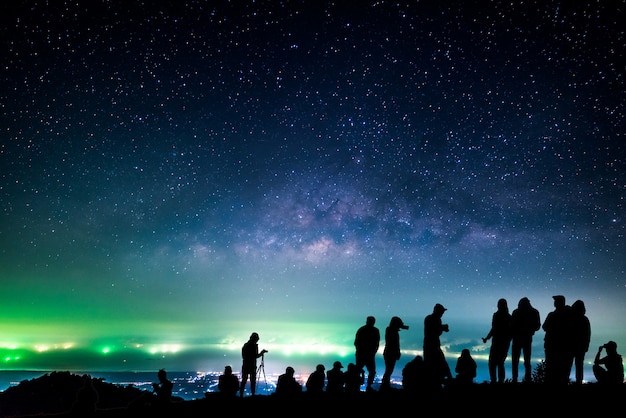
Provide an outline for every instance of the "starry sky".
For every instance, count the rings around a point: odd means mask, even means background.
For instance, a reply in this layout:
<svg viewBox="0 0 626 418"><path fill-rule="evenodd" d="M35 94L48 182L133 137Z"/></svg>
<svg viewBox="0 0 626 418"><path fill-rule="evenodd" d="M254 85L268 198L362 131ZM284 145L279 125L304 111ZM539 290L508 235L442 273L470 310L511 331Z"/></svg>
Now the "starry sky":
<svg viewBox="0 0 626 418"><path fill-rule="evenodd" d="M67 0L4 2L0 15L0 356L2 369L157 370L221 370L226 363L240 368L240 348L254 330L259 333L267 372L282 372L287 364L309 373L317 363L352 362L354 332L373 314L382 335L392 316L400 316L410 328L401 332L402 357L395 372L422 350L423 320L437 302L449 308L443 318L451 328L441 341L452 367L464 347L482 364L490 348L480 340L489 330L498 299L507 298L511 312L526 295L544 318L553 307L552 295L564 294L568 303L583 299L593 328L588 363L600 345L611 339L626 353L625 160L625 1L290 1L200 1L172 2ZM543 359L543 330L534 338L533 361Z"/></svg>

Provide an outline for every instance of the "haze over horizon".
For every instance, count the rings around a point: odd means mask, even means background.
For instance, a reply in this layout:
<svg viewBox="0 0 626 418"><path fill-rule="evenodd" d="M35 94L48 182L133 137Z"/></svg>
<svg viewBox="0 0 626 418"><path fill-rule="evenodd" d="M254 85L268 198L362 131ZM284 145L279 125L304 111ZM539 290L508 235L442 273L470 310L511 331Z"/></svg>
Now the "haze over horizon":
<svg viewBox="0 0 626 418"><path fill-rule="evenodd" d="M598 346L612 339L626 353L626 260L624 256L626 175L623 129L625 125L624 2L502 1L370 1L357 8L350 2L287 1L191 1L149 5L144 2L67 0L63 2L21 2L1 6L0 122L0 353L4 370L222 370L226 363L240 369L240 348L254 330L260 334L260 348L268 348L267 373L281 373L288 364L304 375L317 365L354 361L353 335L369 314L375 316L382 336L392 316L399 316L411 328L400 332L403 355L394 373L422 349L423 320L437 302L448 308L443 319L451 328L441 339L452 367L463 347L484 363L490 347L480 340L488 333L498 298L506 298L511 312L525 295L544 317L553 309L552 295L564 294L568 304L583 299L592 325L592 340L586 360L591 363ZM534 337L533 360L543 359L543 331Z"/></svg>

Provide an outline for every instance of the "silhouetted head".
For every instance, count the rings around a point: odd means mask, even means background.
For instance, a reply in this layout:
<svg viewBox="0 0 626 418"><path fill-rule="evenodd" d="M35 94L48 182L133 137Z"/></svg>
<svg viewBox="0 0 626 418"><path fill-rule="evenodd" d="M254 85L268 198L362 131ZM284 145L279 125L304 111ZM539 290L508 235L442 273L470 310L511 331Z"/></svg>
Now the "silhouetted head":
<svg viewBox="0 0 626 418"><path fill-rule="evenodd" d="M325 371L325 366L323 364L319 364L316 366L316 370L318 371L322 371L321 372Z"/></svg>
<svg viewBox="0 0 626 418"><path fill-rule="evenodd" d="M224 373L228 375L232 374L232 367L230 365L226 365L228 366L225 366Z"/></svg>
<svg viewBox="0 0 626 418"><path fill-rule="evenodd" d="M375 324L375 320L376 321L374 316L368 316L366 319L366 324L372 326Z"/></svg>
<svg viewBox="0 0 626 418"><path fill-rule="evenodd" d="M499 311L508 311L508 304L506 300L507 299L502 298L498 300L497 307Z"/></svg>
<svg viewBox="0 0 626 418"><path fill-rule="evenodd" d="M339 369L343 368L343 366L340 361L335 361L333 364L333 368L335 369Z"/></svg>
<svg viewBox="0 0 626 418"><path fill-rule="evenodd" d="M160 369L157 375L159 380L163 381L167 379L167 375L165 370L164 369Z"/></svg>
<svg viewBox="0 0 626 418"><path fill-rule="evenodd" d="M286 367L286 374L290 376L293 376L295 372L294 368L290 366Z"/></svg>
<svg viewBox="0 0 626 418"><path fill-rule="evenodd" d="M250 337L250 340L256 342L260 341L259 340L259 336L258 333L254 332L253 332Z"/></svg>
<svg viewBox="0 0 626 418"><path fill-rule="evenodd" d="M531 306L530 301L527 297L523 297L519 300L518 304L518 308L527 308Z"/></svg>
<svg viewBox="0 0 626 418"><path fill-rule="evenodd" d="M604 346L604 347L607 351L608 352L616 352L617 350L617 344L613 341L608 341Z"/></svg>
<svg viewBox="0 0 626 418"><path fill-rule="evenodd" d="M572 305L572 310L577 314L584 315L586 312L586 308L583 301L581 300L576 300Z"/></svg>
<svg viewBox="0 0 626 418"><path fill-rule="evenodd" d="M561 295L555 295L554 297L553 295L555 309L556 308L560 308L565 306L565 297Z"/></svg>
<svg viewBox="0 0 626 418"><path fill-rule="evenodd" d="M438 303L434 305L434 307L433 312L437 313L442 314L447 310L444 306Z"/></svg>
<svg viewBox="0 0 626 418"><path fill-rule="evenodd" d="M409 327L404 324L401 318L395 316L391 318L390 325L391 327L399 329L409 329Z"/></svg>
<svg viewBox="0 0 626 418"><path fill-rule="evenodd" d="M461 351L461 356L466 357L470 356L470 352L469 349L465 348Z"/></svg>

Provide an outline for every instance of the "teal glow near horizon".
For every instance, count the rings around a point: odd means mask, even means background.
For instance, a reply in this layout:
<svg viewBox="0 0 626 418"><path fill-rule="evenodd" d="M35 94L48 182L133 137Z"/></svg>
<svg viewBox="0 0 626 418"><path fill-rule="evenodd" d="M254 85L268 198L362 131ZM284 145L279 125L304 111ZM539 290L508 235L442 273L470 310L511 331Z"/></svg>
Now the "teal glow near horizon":
<svg viewBox="0 0 626 418"><path fill-rule="evenodd" d="M313 370L317 362L352 361L354 332L373 314L382 335L391 317L398 316L411 328L401 332L402 365L422 350L423 320L437 302L448 308L443 320L451 327L442 342L451 365L464 347L484 364L489 348L480 339L487 334L498 299L506 298L512 311L521 297L528 297L544 319L553 307L552 295L563 294L569 304L583 299L592 325L589 362L595 348L612 339L626 352L626 259L624 255L626 183L626 152L623 139L625 75L620 54L625 41L617 3L505 2L419 2L410 5L381 1L360 7L318 2L179 2L134 9L122 0L81 4L71 0L63 10L46 3L12 5L3 20L4 62L0 75L0 354L3 369L220 370L227 364L239 369L241 346L253 331L261 334L260 347L269 349L266 366L279 373L288 365ZM543 331L535 334L533 357L543 358Z"/></svg>

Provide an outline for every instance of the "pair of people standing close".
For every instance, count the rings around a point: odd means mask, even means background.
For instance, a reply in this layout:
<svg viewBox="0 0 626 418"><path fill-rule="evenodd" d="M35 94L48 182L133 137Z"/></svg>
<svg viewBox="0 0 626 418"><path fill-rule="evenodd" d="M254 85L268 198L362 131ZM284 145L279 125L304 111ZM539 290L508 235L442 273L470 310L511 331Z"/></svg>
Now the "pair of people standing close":
<svg viewBox="0 0 626 418"><path fill-rule="evenodd" d="M380 331L375 326L375 316L368 316L365 324L357 330L354 343L356 349L355 358L355 363L356 369L361 370L365 367L368 371L366 391L371 391L376 372L376 364L375 357L379 348L380 340ZM397 361L401 358L399 330L404 329L410 329L403 322L401 318L394 316L391 320L385 331L385 346L383 352L383 356L385 364L385 370L381 382L381 390L390 388L391 377Z"/></svg>
<svg viewBox="0 0 626 418"><path fill-rule="evenodd" d="M485 344L490 338L492 342L490 349L488 366L491 383L505 383L505 362L508 355L509 347L511 347L512 365L512 379L514 383L518 381L519 365L520 356L523 355L524 375L524 381L529 383L532 379L531 373L532 369L531 359L532 351L532 340L535 333L541 326L539 311L533 307L526 296L519 300L517 308L510 314L506 299L502 298L498 300L497 310L492 317L492 326L487 336L482 339Z"/></svg>
<svg viewBox="0 0 626 418"><path fill-rule="evenodd" d="M586 315L586 309L583 301L577 299L571 307L566 304L565 297L561 295L553 296L555 309L547 315L542 327L545 332L544 343L546 369L545 374L546 383L558 385L568 385L572 366L575 366L575 382L581 385L583 381L583 370L584 358L590 344L591 332L590 322Z"/></svg>
<svg viewBox="0 0 626 418"><path fill-rule="evenodd" d="M519 357L523 354L526 381L531 382L531 348L533 335L541 327L539 313L530 303L528 298L522 297L512 314L509 314L507 301L503 299L498 300L498 310L492 315L492 326L487 336L483 339L483 343L492 338L492 345L489 358L489 369L491 382L505 382L505 377L504 363L512 340L513 372L513 379L517 382L518 374ZM424 335L423 360L426 373L426 381L433 383L438 386L452 380L450 369L441 347L440 336L445 332L449 332L449 325L442 323L442 316L448 310L438 303L434 306L432 313L424 319ZM476 364L468 349L464 349L457 361L456 371L461 382L471 383L476 376Z"/></svg>

